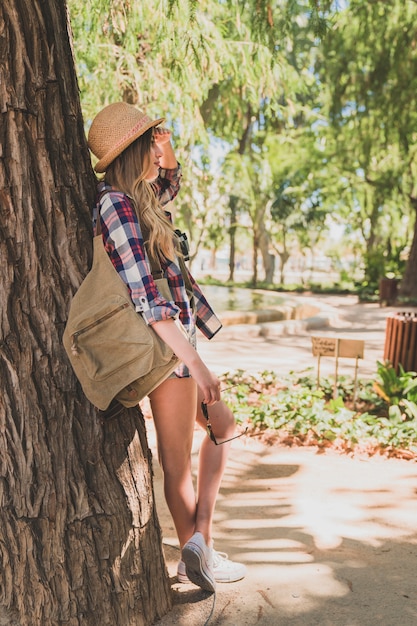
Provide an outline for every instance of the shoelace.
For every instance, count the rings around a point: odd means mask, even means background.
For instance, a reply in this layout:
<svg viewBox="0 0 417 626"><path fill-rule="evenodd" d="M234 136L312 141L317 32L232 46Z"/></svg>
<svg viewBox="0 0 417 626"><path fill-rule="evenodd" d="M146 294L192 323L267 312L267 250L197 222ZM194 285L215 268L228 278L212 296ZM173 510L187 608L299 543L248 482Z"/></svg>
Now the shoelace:
<svg viewBox="0 0 417 626"><path fill-rule="evenodd" d="M217 551L213 549L213 568L218 565L223 561L228 559L227 553ZM208 625L212 618L214 613L216 601L216 590L213 593L213 601L210 612L203 626L208 626Z"/></svg>
<svg viewBox="0 0 417 626"><path fill-rule="evenodd" d="M227 559L227 554L222 552L217 552L213 547L212 551L213 561L213 570L215 566L215 565L219 565L222 560ZM214 591L213 596L213 601L210 613L207 619L204 624L204 626L208 626L209 623L213 616L215 608L216 600L216 591Z"/></svg>
<svg viewBox="0 0 417 626"><path fill-rule="evenodd" d="M224 561L228 561L228 554L223 552L219 552L214 549L212 550L213 556L213 569L218 566ZM215 608L216 598L216 591L213 594L213 601L210 613L207 619L204 624L204 626L208 626L209 623L213 616Z"/></svg>
<svg viewBox="0 0 417 626"><path fill-rule="evenodd" d="M210 613L208 617L203 626L207 626L213 616L215 607L216 599L216 593L214 590L213 595L213 601Z"/></svg>
<svg viewBox="0 0 417 626"><path fill-rule="evenodd" d="M213 568L219 565L223 561L229 560L228 559L228 554L223 552L219 552L213 549Z"/></svg>

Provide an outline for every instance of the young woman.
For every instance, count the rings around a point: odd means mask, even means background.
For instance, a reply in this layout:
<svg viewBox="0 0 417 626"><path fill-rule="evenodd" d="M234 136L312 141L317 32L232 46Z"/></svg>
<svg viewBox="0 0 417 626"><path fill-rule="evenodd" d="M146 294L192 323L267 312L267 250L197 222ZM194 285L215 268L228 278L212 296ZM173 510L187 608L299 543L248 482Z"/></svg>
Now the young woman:
<svg viewBox="0 0 417 626"><path fill-rule="evenodd" d="M208 413L215 441L220 443L234 436L235 423L232 413L220 398L220 385L217 376L209 370L196 352L196 326L210 339L222 326L198 286L189 273L187 283L192 285L192 295L187 290L178 260L181 254L170 218L162 207L176 196L180 187L181 169L172 150L170 131L160 127L163 119L152 120L144 112L129 104L120 102L105 107L94 119L88 135L89 147L98 160L94 170L104 174L100 187L98 211L104 246L117 271L128 286L132 300L145 319L181 360L181 364L174 373L149 395L156 430L159 460L163 471L165 497L173 518L182 552L177 574L181 583L190 581L208 591L214 591L216 582L233 582L244 577L246 569L244 565L230 561L225 554L213 550L212 527L214 508L229 449L230 442L218 446L208 437L204 439L200 452L196 495L194 491L191 470L191 451L195 419L205 429ZM158 291L151 274L149 255L158 256L173 299L167 302Z"/></svg>

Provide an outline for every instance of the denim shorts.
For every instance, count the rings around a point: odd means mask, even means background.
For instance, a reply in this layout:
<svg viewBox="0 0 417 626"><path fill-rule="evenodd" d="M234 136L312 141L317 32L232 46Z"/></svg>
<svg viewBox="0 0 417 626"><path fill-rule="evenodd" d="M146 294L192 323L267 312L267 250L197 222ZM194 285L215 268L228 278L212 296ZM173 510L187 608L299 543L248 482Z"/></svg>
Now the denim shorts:
<svg viewBox="0 0 417 626"><path fill-rule="evenodd" d="M167 381L168 379L183 378L190 378L191 376L189 375L180 377L176 375L175 371L174 371L167 377Z"/></svg>

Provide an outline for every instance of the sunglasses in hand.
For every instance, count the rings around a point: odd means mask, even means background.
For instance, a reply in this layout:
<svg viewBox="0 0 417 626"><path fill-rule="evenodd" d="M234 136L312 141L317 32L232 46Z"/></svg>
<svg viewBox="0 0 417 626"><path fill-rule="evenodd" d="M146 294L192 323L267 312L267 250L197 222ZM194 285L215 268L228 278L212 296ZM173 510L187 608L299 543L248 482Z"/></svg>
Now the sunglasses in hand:
<svg viewBox="0 0 417 626"><path fill-rule="evenodd" d="M239 438L247 433L248 427L241 433L235 436L221 441L217 441L215 436L213 432L208 412L208 408L206 403L202 402L201 405L202 412L206 420L206 430L208 435L210 439L216 446L224 444L233 440Z"/></svg>

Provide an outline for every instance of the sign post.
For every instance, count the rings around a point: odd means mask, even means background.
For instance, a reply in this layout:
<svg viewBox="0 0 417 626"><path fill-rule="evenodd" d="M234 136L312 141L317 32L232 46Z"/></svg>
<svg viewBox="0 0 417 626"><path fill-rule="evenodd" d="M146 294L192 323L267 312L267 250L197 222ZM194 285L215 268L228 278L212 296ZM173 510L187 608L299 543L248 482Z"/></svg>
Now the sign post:
<svg viewBox="0 0 417 626"><path fill-rule="evenodd" d="M355 340L340 338L318 337L312 337L312 350L313 356L318 356L317 381L317 386L320 387L320 360L322 356L329 357L335 357L335 378L333 394L334 400L337 396L337 382L339 358L355 358L354 391L353 400L356 405L357 382L358 366L358 360L364 357L364 340Z"/></svg>

